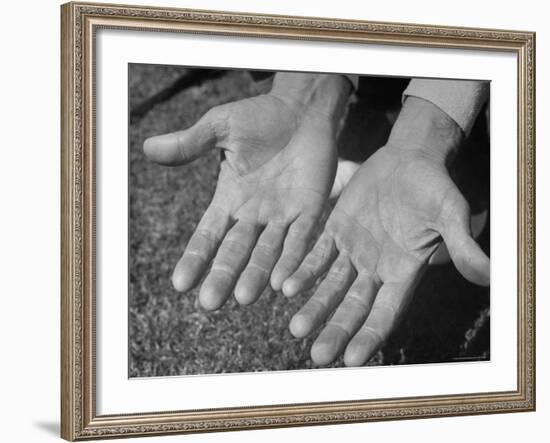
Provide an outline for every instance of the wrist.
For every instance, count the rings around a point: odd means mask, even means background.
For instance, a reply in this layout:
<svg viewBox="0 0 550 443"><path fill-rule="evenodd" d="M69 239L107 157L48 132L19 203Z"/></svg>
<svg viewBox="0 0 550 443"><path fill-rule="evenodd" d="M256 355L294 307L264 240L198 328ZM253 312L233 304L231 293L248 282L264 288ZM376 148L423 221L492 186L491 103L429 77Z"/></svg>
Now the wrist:
<svg viewBox="0 0 550 443"><path fill-rule="evenodd" d="M393 147L397 147L401 150L414 152L445 164L458 149L465 137L464 133L457 123L442 110L429 101L408 95L397 120L393 127L387 144Z"/></svg>
<svg viewBox="0 0 550 443"><path fill-rule="evenodd" d="M276 73L270 94L285 102L288 106L300 113L318 114L336 121L343 115L347 101L351 92L352 88L351 82L342 75L328 74Z"/></svg>

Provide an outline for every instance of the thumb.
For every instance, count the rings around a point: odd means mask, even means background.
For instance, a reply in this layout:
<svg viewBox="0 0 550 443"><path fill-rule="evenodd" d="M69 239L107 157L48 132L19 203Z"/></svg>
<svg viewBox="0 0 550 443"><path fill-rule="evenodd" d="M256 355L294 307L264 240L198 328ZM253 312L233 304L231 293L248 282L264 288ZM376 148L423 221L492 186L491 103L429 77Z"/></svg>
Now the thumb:
<svg viewBox="0 0 550 443"><path fill-rule="evenodd" d="M193 126L185 130L174 132L152 137L145 140L143 147L145 155L152 161L159 164L167 166L176 166L186 164L193 161L216 147L218 141L219 127L222 122L219 114L214 108L208 112Z"/></svg>
<svg viewBox="0 0 550 443"><path fill-rule="evenodd" d="M470 227L470 212L469 207L463 196L459 194L457 189L458 195L455 202L452 215L445 220L441 234L454 264L462 276L471 282L483 286L489 286L490 282L490 260L473 238Z"/></svg>

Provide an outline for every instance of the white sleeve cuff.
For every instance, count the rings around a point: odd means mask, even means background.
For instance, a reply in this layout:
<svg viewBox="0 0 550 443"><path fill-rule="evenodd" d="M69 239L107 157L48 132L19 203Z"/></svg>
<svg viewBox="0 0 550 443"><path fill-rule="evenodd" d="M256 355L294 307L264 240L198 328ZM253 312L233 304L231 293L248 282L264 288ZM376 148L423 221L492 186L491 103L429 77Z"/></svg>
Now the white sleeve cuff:
<svg viewBox="0 0 550 443"><path fill-rule="evenodd" d="M442 110L457 123L467 136L470 132L475 121L482 107L489 97L489 81L457 80L423 79L412 79L403 94L403 99L407 96L414 96L431 102Z"/></svg>

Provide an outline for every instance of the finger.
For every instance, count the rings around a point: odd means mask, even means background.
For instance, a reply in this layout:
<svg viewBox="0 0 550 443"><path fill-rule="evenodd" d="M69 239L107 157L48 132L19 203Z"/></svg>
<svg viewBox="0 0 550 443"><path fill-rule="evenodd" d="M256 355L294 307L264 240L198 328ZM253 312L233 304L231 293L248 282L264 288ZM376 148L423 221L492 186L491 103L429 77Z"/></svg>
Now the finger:
<svg viewBox="0 0 550 443"><path fill-rule="evenodd" d="M348 291L343 300L328 323L314 343L311 350L311 356L313 361L318 365L328 365L344 352L346 346L365 321L371 309L378 285L375 279L370 274L360 274L356 279Z"/></svg>
<svg viewBox="0 0 550 443"><path fill-rule="evenodd" d="M207 209L195 231L191 237L181 258L178 262L174 270L172 277L172 281L174 288L178 291L184 292L188 291L198 284L204 274L216 252L229 227L230 221L229 217L226 212L215 206L211 205Z"/></svg>
<svg viewBox="0 0 550 443"><path fill-rule="evenodd" d="M290 297L295 295L304 290L311 288L314 284L318 277L322 275L326 271L337 256L337 250L333 240L329 234L323 233L310 253L306 257L295 273L283 283L282 290L285 296Z"/></svg>
<svg viewBox="0 0 550 443"><path fill-rule="evenodd" d="M295 337L300 338L306 336L323 323L341 301L355 276L355 272L347 256L340 255L332 266L330 270L317 289L314 294L291 320L289 328L291 332Z"/></svg>
<svg viewBox="0 0 550 443"><path fill-rule="evenodd" d="M470 224L472 237L476 239L480 236L482 232L485 227L488 217L488 210L484 210L477 214L471 216ZM438 265L446 263L452 260L451 259L445 242L441 242L436 252L430 257L429 262L430 265Z"/></svg>
<svg viewBox="0 0 550 443"><path fill-rule="evenodd" d="M489 286L490 282L490 260L471 236L466 231L457 231L443 237L452 260L458 270L466 279L475 284L483 286Z"/></svg>
<svg viewBox="0 0 550 443"><path fill-rule="evenodd" d="M185 130L175 132L152 137L145 140L143 148L146 156L153 162L167 166L176 166L188 163L205 154L216 147L216 144L219 140L219 136L222 132L221 128L225 123L224 111L218 107L212 109L208 112L193 126Z"/></svg>
<svg viewBox="0 0 550 443"><path fill-rule="evenodd" d="M262 293L268 284L272 269L281 252L283 241L287 228L280 225L268 225L258 239L251 256L248 264L238 280L235 290L235 298L241 304L246 305L255 302Z"/></svg>
<svg viewBox="0 0 550 443"><path fill-rule="evenodd" d="M360 366L367 362L386 340L395 327L405 308L414 288L414 284L392 283L385 283L380 289L377 294L371 310L365 322L349 343L345 351L344 358L344 362L346 366Z"/></svg>
<svg viewBox="0 0 550 443"><path fill-rule="evenodd" d="M208 310L214 310L220 308L226 301L232 292L236 282L240 274L248 261L254 245L260 232L260 226L249 223L239 221L229 231L223 241L218 251L214 260L210 271L203 283L199 295L199 300L201 305Z"/></svg>
<svg viewBox="0 0 550 443"><path fill-rule="evenodd" d="M283 251L273 270L271 277L271 285L273 289L277 291L281 290L283 283L299 266L307 252L314 229L317 217L307 216L300 216L297 220L292 223L288 230L284 243Z"/></svg>
<svg viewBox="0 0 550 443"><path fill-rule="evenodd" d="M469 208L462 196L460 200L457 204L458 209L453 216L447 219L442 230L441 234L448 250L451 258L457 269L466 279L475 284L487 287L490 283L490 260L482 250L472 236L470 226Z"/></svg>

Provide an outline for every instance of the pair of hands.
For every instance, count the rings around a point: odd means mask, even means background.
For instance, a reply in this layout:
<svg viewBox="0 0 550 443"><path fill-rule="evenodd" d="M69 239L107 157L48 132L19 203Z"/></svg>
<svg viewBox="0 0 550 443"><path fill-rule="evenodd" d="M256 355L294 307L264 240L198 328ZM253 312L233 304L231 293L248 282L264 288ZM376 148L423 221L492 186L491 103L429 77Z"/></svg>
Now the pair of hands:
<svg viewBox="0 0 550 443"><path fill-rule="evenodd" d="M156 163L172 166L186 164L213 149L222 149L224 154L215 194L174 271L172 284L182 293L196 286L206 273L199 295L200 304L207 309L219 309L233 293L240 304L253 303L268 285L290 297L312 287L320 276L325 277L311 298L291 320L290 329L295 337L305 337L322 325L326 325L313 345L311 354L315 364L326 365L343 353L345 365L363 365L388 337L400 318L431 257L443 240L458 270L471 282L487 285L489 280L489 261L470 235L468 205L448 175L445 161L461 140L461 129L432 105L419 99L408 98L386 146L380 149L358 169L342 193L313 249L308 253L309 246L333 185L337 162L335 134L350 88L347 78L332 75L277 74L271 93L212 108L190 129L147 139L144 145L145 154Z"/></svg>

